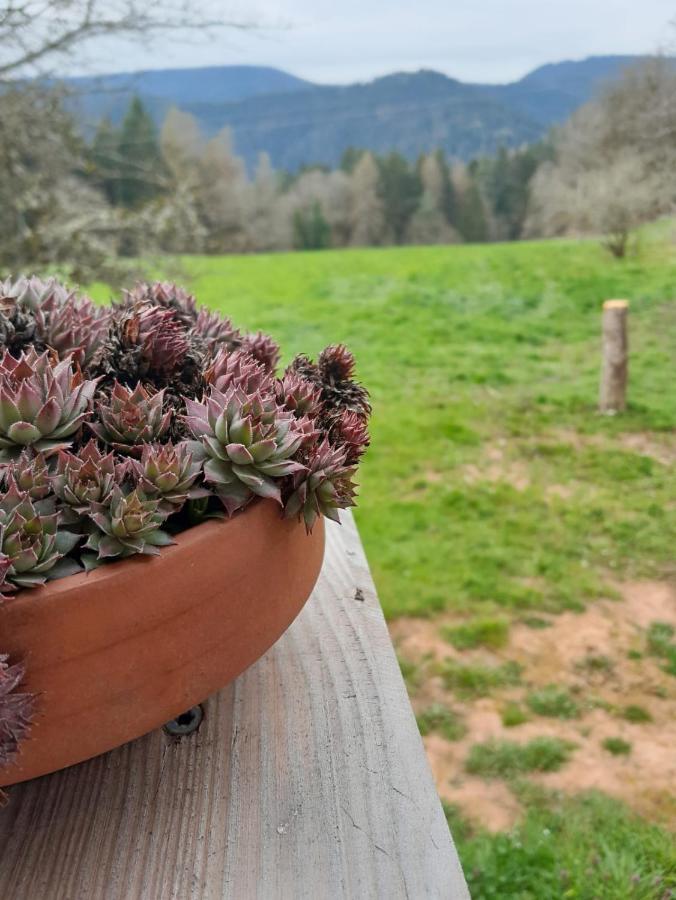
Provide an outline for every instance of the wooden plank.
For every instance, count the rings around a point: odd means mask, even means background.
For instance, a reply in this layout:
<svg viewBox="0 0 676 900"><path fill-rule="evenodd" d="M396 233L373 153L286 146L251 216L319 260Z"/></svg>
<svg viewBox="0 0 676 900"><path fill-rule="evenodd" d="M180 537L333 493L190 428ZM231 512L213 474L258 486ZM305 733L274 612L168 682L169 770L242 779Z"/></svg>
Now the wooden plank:
<svg viewBox="0 0 676 900"><path fill-rule="evenodd" d="M469 896L443 815L353 518L346 514L343 527L329 525L327 553L321 578L305 610L275 647L230 686L206 702L204 720L197 734L174 740L160 730L87 763L13 788L9 805L0 812L0 896L17 900L218 900L330 898L465 898Z"/></svg>

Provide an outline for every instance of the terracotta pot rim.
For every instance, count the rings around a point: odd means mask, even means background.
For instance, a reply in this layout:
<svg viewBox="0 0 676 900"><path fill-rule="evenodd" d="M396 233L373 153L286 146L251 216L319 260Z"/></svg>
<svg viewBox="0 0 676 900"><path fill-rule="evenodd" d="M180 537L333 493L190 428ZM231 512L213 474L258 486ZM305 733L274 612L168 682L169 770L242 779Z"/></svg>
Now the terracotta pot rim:
<svg viewBox="0 0 676 900"><path fill-rule="evenodd" d="M83 571L47 582L35 588L22 588L16 593L5 595L5 600L0 602L0 618L3 610L11 606L12 610L38 603L44 603L85 587L116 580L135 567L148 567L161 565L163 559L182 548L201 543L202 539L224 527L236 530L250 527L249 523L256 510L264 509L267 504L262 498L255 498L249 505L229 518L222 519L218 518L210 519L185 529L172 536L174 543L160 548L160 554L156 556L140 554L106 563L89 572ZM284 521L282 517L280 507L280 522Z"/></svg>

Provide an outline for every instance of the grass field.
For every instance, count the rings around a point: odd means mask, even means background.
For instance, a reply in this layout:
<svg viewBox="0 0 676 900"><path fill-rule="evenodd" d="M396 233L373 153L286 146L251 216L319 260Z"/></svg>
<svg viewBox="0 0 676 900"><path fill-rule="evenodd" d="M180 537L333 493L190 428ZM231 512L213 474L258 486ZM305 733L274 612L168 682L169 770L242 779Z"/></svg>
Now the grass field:
<svg viewBox="0 0 676 900"><path fill-rule="evenodd" d="M354 350L373 399L372 447L363 465L357 518L384 608L389 618L431 760L475 898L666 898L676 893L676 859L668 833L602 793L576 793L587 772L611 772L610 788L649 818L676 820L676 800L658 782L670 756L653 755L674 719L676 593L670 593L676 580L676 247L661 235L647 238L636 258L614 262L592 241L345 251L256 257L190 258L183 262L199 300L228 313L239 326L267 330L280 340L288 358L299 350L315 355L326 343L344 341ZM619 417L597 415L600 303L615 296L631 299L630 409ZM655 781L655 802L646 806L620 789L633 773ZM509 816L481 815L482 790L492 811L502 803Z"/></svg>

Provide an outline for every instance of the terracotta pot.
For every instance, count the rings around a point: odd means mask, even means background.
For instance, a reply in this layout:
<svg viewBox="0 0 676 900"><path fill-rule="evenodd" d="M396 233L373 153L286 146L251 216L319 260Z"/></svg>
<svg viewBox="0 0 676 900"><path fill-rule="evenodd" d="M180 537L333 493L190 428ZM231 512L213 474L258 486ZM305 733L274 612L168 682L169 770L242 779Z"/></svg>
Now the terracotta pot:
<svg viewBox="0 0 676 900"><path fill-rule="evenodd" d="M301 523L280 519L279 508L271 501L260 501L229 521L210 521L178 535L176 545L163 549L160 557L130 559L56 581L34 590L27 590L0 607L0 647L13 658L27 661L26 689L39 695L35 723L16 760L0 772L0 787L61 769L116 747L175 718L231 681L265 652L291 624L307 600L320 571L324 549L324 522L319 520L309 537Z"/></svg>

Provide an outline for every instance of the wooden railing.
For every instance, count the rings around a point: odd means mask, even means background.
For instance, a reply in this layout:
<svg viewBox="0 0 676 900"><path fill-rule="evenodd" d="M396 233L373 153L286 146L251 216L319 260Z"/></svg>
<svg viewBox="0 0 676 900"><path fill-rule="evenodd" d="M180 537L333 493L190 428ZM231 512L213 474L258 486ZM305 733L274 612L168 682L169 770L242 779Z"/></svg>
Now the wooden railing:
<svg viewBox="0 0 676 900"><path fill-rule="evenodd" d="M440 804L359 537L351 515L344 515L342 527L328 523L326 561L311 600L283 638L238 680L205 703L203 721L197 731L180 739L160 730L82 765L12 788L9 806L0 811L0 897L10 900L250 900L314 900L422 898L453 900L469 896Z"/></svg>

